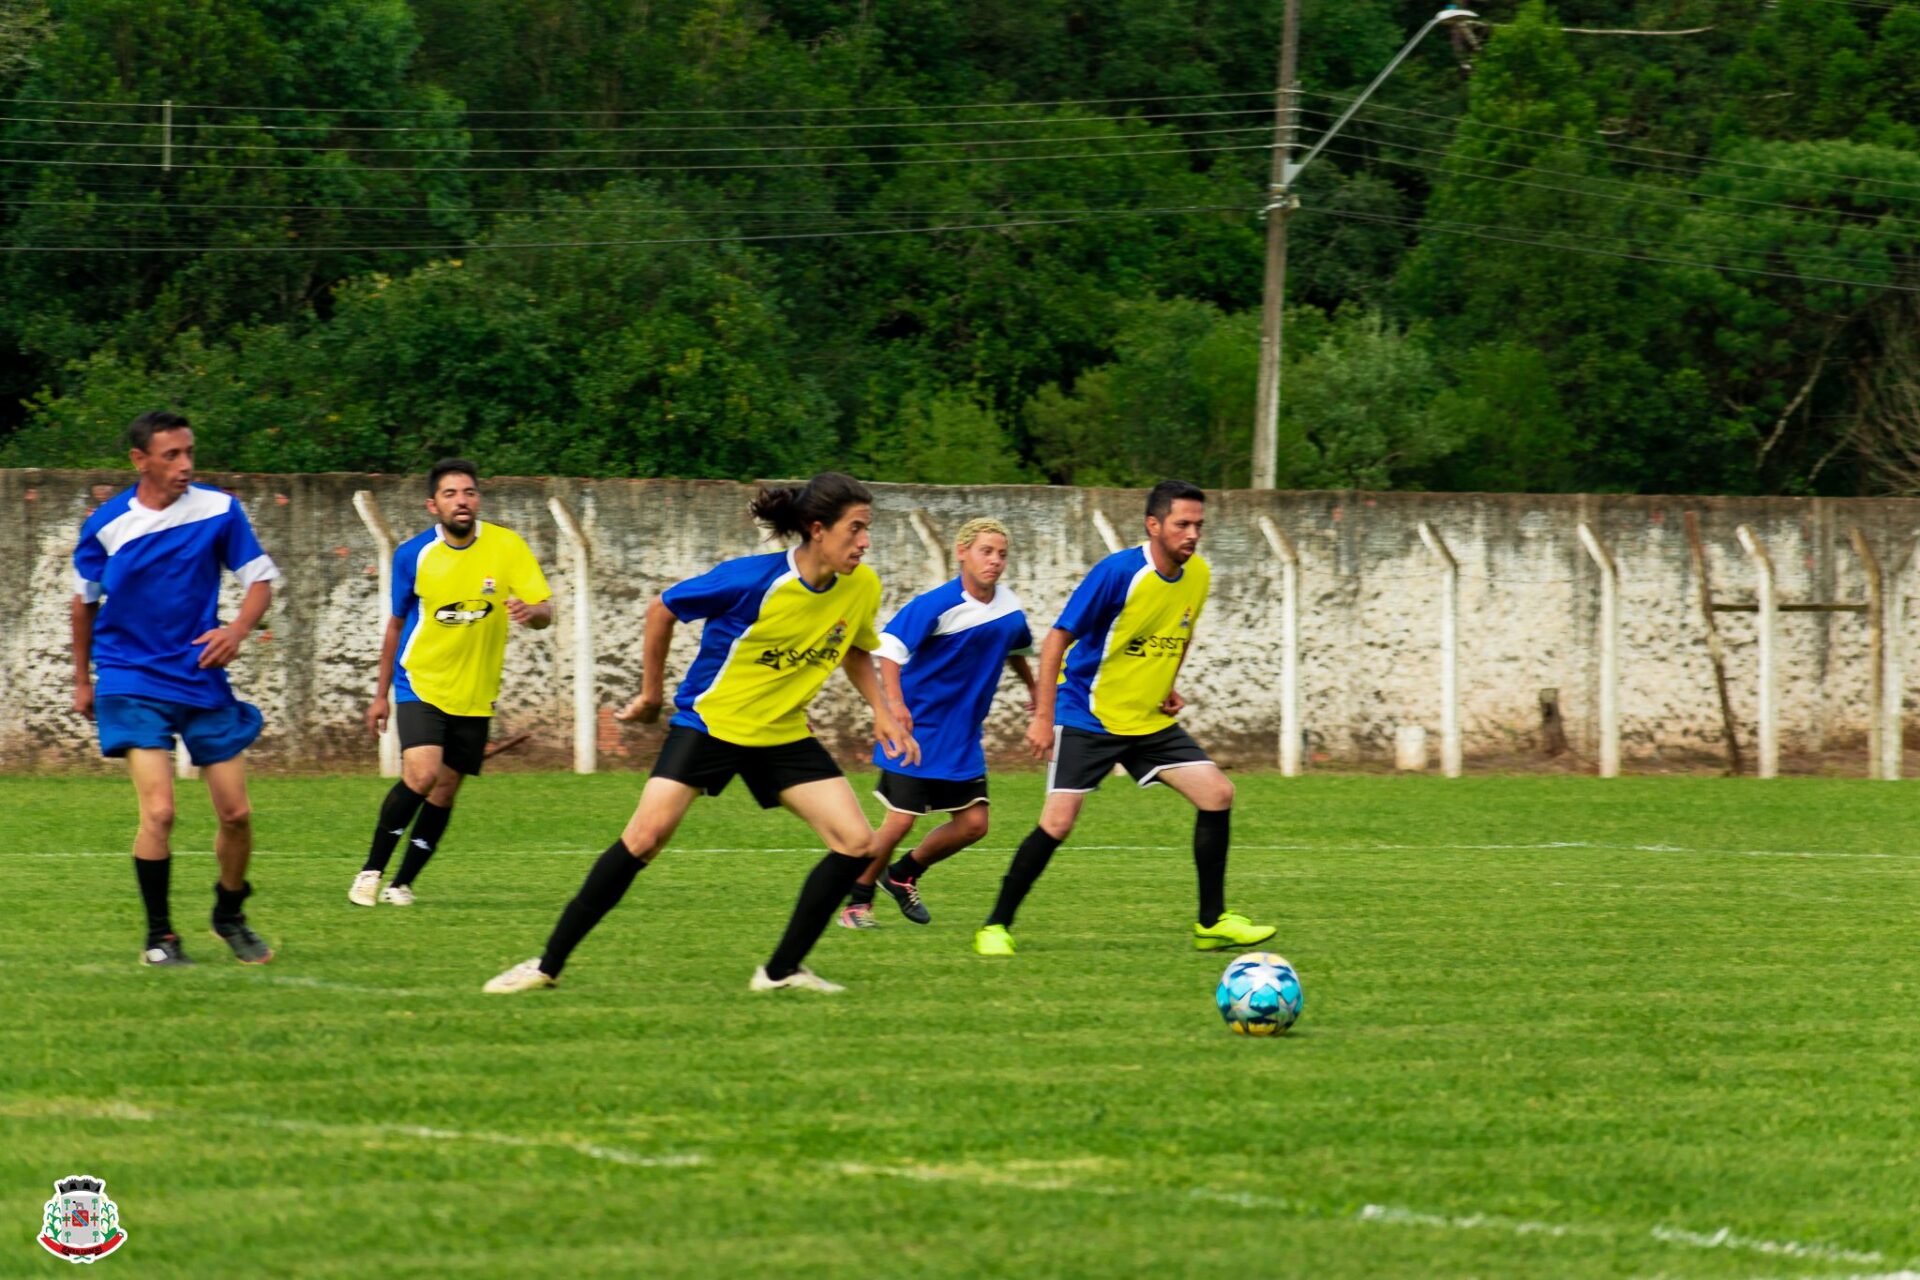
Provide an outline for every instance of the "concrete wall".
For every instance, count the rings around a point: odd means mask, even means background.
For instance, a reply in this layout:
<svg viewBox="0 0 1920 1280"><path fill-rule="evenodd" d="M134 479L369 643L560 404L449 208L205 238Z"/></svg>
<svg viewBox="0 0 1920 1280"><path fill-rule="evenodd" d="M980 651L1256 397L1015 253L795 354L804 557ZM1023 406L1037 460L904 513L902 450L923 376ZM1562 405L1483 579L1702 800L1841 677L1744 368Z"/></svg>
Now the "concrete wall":
<svg viewBox="0 0 1920 1280"><path fill-rule="evenodd" d="M1461 715L1470 767L1538 765L1539 689L1557 687L1575 757L1553 767L1578 767L1594 755L1599 577L1574 534L1586 519L1612 548L1622 570L1622 749L1629 768L1702 766L1718 758L1721 727L1681 515L1700 513L1717 595L1752 599L1752 574L1733 533L1749 522L1773 551L1783 600L1862 599L1865 581L1846 539L1859 524L1891 570L1920 528L1920 501L1237 492L1215 495L1203 548L1214 564L1214 599L1182 681L1189 727L1226 763L1271 766L1278 742L1280 574L1254 522L1267 514L1295 541L1303 560L1303 704L1311 765L1384 766L1398 724L1423 724L1437 742L1439 571L1415 531L1426 520L1444 536L1461 566ZM661 732L618 729L610 713L637 689L641 611L649 597L671 582L762 546L745 513L750 487L723 482L503 479L486 482L484 517L519 530L545 565L561 603L554 629L512 637L494 740L528 736L495 767L565 767L571 746L570 587L547 497L571 504L594 545L601 768L642 769L650 762ZM382 629L374 545L350 503L353 490L371 489L399 538L426 525L418 477L217 475L205 478L236 491L285 574L266 630L232 668L237 689L266 712L267 731L252 757L257 767L302 771L376 768L376 749L361 727ZM69 702L69 552L85 514L130 479L126 473L0 471L0 500L15 514L0 530L0 587L13 605L0 655L11 714L0 725L0 770L105 769ZM996 514L1014 531L1010 581L1044 628L1086 568L1104 552L1092 515L1103 510L1129 541L1139 527L1140 493L1032 487L963 488L879 486L873 562L887 586L887 611L938 580L908 515L918 507L944 540L971 514ZM1785 615L1779 628L1782 750L1788 767L1865 771L1866 627L1859 615ZM1752 745L1755 686L1753 616L1721 614L1742 741ZM847 759L859 758L865 721L852 689L836 677L816 707L815 724ZM1009 686L988 724L991 756L1018 759L1022 712ZM681 628L669 669L676 678L693 652L693 628ZM1920 665L1911 622L1901 623L1901 647Z"/></svg>

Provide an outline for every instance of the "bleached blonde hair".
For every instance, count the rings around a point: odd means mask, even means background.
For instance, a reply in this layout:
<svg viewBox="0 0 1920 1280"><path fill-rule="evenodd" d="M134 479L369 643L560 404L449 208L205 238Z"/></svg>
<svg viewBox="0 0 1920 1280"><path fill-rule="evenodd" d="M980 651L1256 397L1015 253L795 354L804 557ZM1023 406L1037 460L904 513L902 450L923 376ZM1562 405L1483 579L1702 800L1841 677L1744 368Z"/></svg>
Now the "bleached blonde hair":
<svg viewBox="0 0 1920 1280"><path fill-rule="evenodd" d="M980 535L987 533L997 534L1011 541L1007 527L999 520L981 517L972 519L963 524L956 535L956 549L963 550L970 547Z"/></svg>

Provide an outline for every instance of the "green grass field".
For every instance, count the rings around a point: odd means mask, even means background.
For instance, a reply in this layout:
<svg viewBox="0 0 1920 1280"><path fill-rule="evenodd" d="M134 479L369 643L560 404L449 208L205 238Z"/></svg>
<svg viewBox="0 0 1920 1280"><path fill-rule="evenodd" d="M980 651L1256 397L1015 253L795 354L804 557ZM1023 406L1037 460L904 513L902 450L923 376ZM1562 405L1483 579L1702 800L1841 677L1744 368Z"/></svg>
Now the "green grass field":
<svg viewBox="0 0 1920 1280"><path fill-rule="evenodd" d="M803 828L734 794L697 807L671 849L576 956L558 991L482 997L482 981L538 949L559 908L630 810L635 778L502 774L471 785L413 909L351 907L344 897L385 784L373 778L257 781L254 921L281 951L265 969L242 969L205 932L212 838L204 791L182 791L174 912L198 969L142 971L129 787L111 779L0 779L7 820L0 888L12 912L0 938L0 1275L65 1273L31 1242L56 1176L104 1176L130 1240L103 1268L132 1276L1271 1276L1846 1276L1919 1267L1920 843L1910 837L1913 787L1838 780L1241 777L1229 904L1282 925L1275 944L1302 972L1307 1012L1290 1037L1250 1042L1227 1034L1210 1001L1224 958L1191 952L1190 812L1172 795L1110 784L1027 905L1012 962L975 958L967 943L1038 800L1037 775L998 779L996 832L925 880L933 926L911 927L882 898L879 931L829 930L811 964L851 989L840 997L747 993L813 857Z"/></svg>

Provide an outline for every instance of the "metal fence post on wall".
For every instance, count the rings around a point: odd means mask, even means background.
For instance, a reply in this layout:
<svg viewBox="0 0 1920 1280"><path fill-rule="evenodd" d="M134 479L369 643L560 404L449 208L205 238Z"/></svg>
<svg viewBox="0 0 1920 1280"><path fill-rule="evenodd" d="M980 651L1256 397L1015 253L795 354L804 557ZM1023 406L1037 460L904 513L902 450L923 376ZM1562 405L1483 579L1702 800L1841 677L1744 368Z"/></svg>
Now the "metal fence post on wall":
<svg viewBox="0 0 1920 1280"><path fill-rule="evenodd" d="M593 774L597 768L597 703L592 601L591 562L588 541L568 506L557 496L549 496L547 505L562 535L572 594L572 633L571 658L573 694L573 769L578 774Z"/></svg>
<svg viewBox="0 0 1920 1280"><path fill-rule="evenodd" d="M1282 567L1281 725L1279 739L1279 766L1283 776L1296 776L1301 772L1303 748L1299 680L1299 622L1300 566L1296 548L1270 517L1258 517L1257 525Z"/></svg>
<svg viewBox="0 0 1920 1280"><path fill-rule="evenodd" d="M1619 775L1620 753L1618 707L1618 568L1611 554L1584 521L1576 526L1580 540L1600 571L1601 580L1599 700L1598 715L1598 769L1600 778L1613 778Z"/></svg>
<svg viewBox="0 0 1920 1280"><path fill-rule="evenodd" d="M948 579L947 559L943 545L929 518L921 508L915 508L909 511L909 520L927 555L931 576L929 586L938 585Z"/></svg>
<svg viewBox="0 0 1920 1280"><path fill-rule="evenodd" d="M1757 702L1758 741L1756 777L1775 778L1778 772L1778 746L1774 639L1777 605L1774 565L1765 547L1749 525L1740 524L1735 533L1754 566L1756 575L1756 629L1759 675Z"/></svg>
<svg viewBox="0 0 1920 1280"><path fill-rule="evenodd" d="M356 490L352 497L353 507L376 544L378 605L377 612L383 633L390 606L392 562L396 544L371 490ZM396 721L390 715L387 727L380 737L378 749L380 776L397 778L401 772L401 756Z"/></svg>
<svg viewBox="0 0 1920 1280"><path fill-rule="evenodd" d="M1458 588L1459 576L1457 562L1438 533L1424 520L1417 525L1420 537L1444 571L1440 622L1442 771L1447 778L1460 777L1462 770L1462 752L1458 700Z"/></svg>
<svg viewBox="0 0 1920 1280"><path fill-rule="evenodd" d="M1886 777L1884 744L1886 740L1885 689L1887 672L1885 658L1886 620L1884 578L1881 566L1862 530L1856 525L1850 529L1849 542L1862 565L1867 585L1866 618L1868 630L1869 682L1868 743L1868 778L1881 779Z"/></svg>

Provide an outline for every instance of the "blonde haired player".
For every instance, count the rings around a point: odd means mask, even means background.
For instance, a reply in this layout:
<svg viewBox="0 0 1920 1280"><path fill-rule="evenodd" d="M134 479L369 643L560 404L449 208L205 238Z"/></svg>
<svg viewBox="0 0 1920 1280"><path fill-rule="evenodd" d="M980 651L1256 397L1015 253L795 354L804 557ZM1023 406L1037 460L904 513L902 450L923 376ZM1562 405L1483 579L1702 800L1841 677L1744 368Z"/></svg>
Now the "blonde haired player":
<svg viewBox="0 0 1920 1280"><path fill-rule="evenodd" d="M955 541L960 576L911 600L884 627L877 656L889 706L896 721L921 744L918 764L886 756L877 746L872 760L881 775L875 795L889 810L874 840L874 856L838 918L848 928L870 928L876 884L893 898L909 921L926 925L932 918L919 897L919 879L930 866L981 840L988 831L988 791L981 731L1005 666L1011 665L1031 696L1035 678L1025 658L1033 640L1019 598L1000 582L1009 556L1009 533L999 520L978 517L961 526ZM945 814L947 819L889 867L888 859L922 816Z"/></svg>

